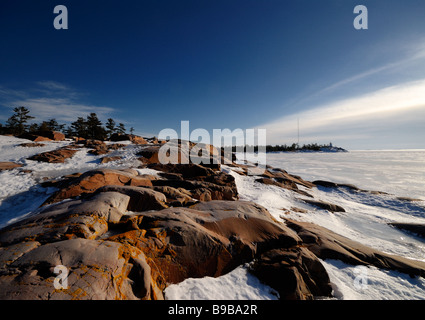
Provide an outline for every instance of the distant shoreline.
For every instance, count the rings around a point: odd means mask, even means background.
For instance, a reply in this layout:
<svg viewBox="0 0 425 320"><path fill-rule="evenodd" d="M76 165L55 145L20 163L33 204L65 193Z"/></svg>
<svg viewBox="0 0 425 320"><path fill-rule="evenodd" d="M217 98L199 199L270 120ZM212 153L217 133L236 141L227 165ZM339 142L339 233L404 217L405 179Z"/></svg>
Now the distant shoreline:
<svg viewBox="0 0 425 320"><path fill-rule="evenodd" d="M309 153L313 152L324 153L347 152L349 151L340 147L334 147L331 142L329 145L324 145L312 144L304 145L300 148L298 144L293 143L291 146L283 145L279 145L271 146L273 145L259 146L233 146L232 149L233 152L249 152L258 152L258 150L268 153L289 152L294 152Z"/></svg>

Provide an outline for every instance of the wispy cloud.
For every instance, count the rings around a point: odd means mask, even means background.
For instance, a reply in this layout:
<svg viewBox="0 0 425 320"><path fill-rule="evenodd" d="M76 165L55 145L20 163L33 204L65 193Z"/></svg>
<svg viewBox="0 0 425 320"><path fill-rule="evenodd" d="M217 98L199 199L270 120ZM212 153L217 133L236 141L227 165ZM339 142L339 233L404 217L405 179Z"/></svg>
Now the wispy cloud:
<svg viewBox="0 0 425 320"><path fill-rule="evenodd" d="M5 98L15 98L20 97L18 98L26 97L27 95L24 91L20 90L13 89L5 87L1 85L0 86L0 97L4 99Z"/></svg>
<svg viewBox="0 0 425 320"><path fill-rule="evenodd" d="M372 132L376 133L377 129L391 128L394 124L408 126L419 121L423 121L425 114L425 79L392 86L356 97L352 97L319 106L313 109L301 112L296 115L286 116L272 122L264 124L258 127L267 129L267 137L270 143L282 143L282 139L296 141L299 119L303 137L313 137L320 138L334 136L334 138L346 136L366 138Z"/></svg>
<svg viewBox="0 0 425 320"><path fill-rule="evenodd" d="M84 117L91 112L95 112L99 118L105 118L109 114L113 112L113 108L78 103L67 98L31 98L23 100L18 100L14 101L14 105L24 106L28 108L36 119L44 119L42 120L53 118L66 122L75 121L77 117L83 116Z"/></svg>
<svg viewBox="0 0 425 320"><path fill-rule="evenodd" d="M367 89L371 86L375 88L381 83L389 84L392 79L394 83L400 83L400 78L405 72L412 76L411 70L417 72L419 75L417 79L420 79L425 71L425 38L423 38L407 44L401 44L398 48L398 52L394 54L391 61L382 64L379 57L385 53L392 50L392 46L380 44L374 48L373 61L377 63L373 68L366 69L339 79L335 79L333 83L304 96L295 103L299 106L310 105L321 99L327 99L336 93L346 92L358 88Z"/></svg>
<svg viewBox="0 0 425 320"><path fill-rule="evenodd" d="M417 39L417 42L411 42L399 48L392 60L379 64L367 70L363 70L340 79L301 98L295 105L301 109L299 113L283 116L267 123L262 124L257 128L266 128L268 143L275 144L296 142L298 138L298 118L300 123L301 137L301 143L323 142L341 140L349 142L395 136L409 132L412 134L413 127L419 129L416 135L412 136L412 140L418 141L418 136L425 137L425 126L419 124L425 119L425 79L422 71L425 71L425 39ZM388 52L388 46L377 46L373 55L375 60L379 58L379 53ZM401 132L394 132L394 128L398 128Z"/></svg>
<svg viewBox="0 0 425 320"><path fill-rule="evenodd" d="M39 81L35 83L43 88L50 90L57 91L73 91L70 87L64 84L58 82L52 81Z"/></svg>
<svg viewBox="0 0 425 320"><path fill-rule="evenodd" d="M49 119L54 118L59 121L66 122L70 122L75 121L77 117L85 116L94 111L100 119L106 119L109 115L115 111L113 107L101 106L81 101L84 94L68 85L54 81L39 81L29 88L25 90L19 90L11 89L0 85L0 104L9 109L19 106L26 106L30 111L32 116L36 117L35 121L40 122ZM9 116L1 116L2 121Z"/></svg>

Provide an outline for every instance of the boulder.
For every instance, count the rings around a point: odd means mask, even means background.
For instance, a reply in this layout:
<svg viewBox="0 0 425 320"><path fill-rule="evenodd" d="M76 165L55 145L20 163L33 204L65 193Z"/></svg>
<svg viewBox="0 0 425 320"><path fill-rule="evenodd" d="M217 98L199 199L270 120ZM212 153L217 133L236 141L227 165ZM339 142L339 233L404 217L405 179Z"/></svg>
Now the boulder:
<svg viewBox="0 0 425 320"><path fill-rule="evenodd" d="M161 161L169 161L172 165L183 164L188 164L190 161L188 150L183 150L178 146L174 144L168 144L164 145L156 145L143 147L137 154L142 157L139 160L146 164L161 164L160 157L160 152L164 152L164 158L166 158ZM170 156L171 151L175 153L177 157L175 159ZM163 147L165 149L160 149Z"/></svg>
<svg viewBox="0 0 425 320"><path fill-rule="evenodd" d="M44 131L39 131L32 133L25 133L19 136L19 138L21 138L31 140L36 142L43 141L61 141L65 140L65 135L62 133L57 131L49 130L42 130Z"/></svg>
<svg viewBox="0 0 425 320"><path fill-rule="evenodd" d="M38 135L49 138L50 139L56 141L61 141L65 140L65 136L63 133L56 131L50 130L47 130L43 131L37 132Z"/></svg>
<svg viewBox="0 0 425 320"><path fill-rule="evenodd" d="M102 141L100 140L88 139L83 142L84 147L92 149L88 151L88 153L96 155L101 155L109 153L108 146Z"/></svg>
<svg viewBox="0 0 425 320"><path fill-rule="evenodd" d="M107 146L108 150L118 150L125 147L127 145L125 144L116 143L112 144L108 144Z"/></svg>
<svg viewBox="0 0 425 320"><path fill-rule="evenodd" d="M101 159L101 164L109 163L109 162L121 160L122 158L119 156L114 156L110 157L106 156Z"/></svg>
<svg viewBox="0 0 425 320"><path fill-rule="evenodd" d="M80 141L83 143L84 147L89 148L95 148L101 146L106 146L105 142L101 141L102 140L90 139Z"/></svg>
<svg viewBox="0 0 425 320"><path fill-rule="evenodd" d="M27 133L25 133L21 135L20 134L19 138L24 139L30 140L35 142L50 141L51 141L51 139L37 134Z"/></svg>
<svg viewBox="0 0 425 320"><path fill-rule="evenodd" d="M160 210L168 207L166 204L167 199L163 193L159 192L143 187L127 186L105 185L96 191L101 194L105 192L117 192L126 195L130 197L128 205L127 210L137 212L153 210Z"/></svg>
<svg viewBox="0 0 425 320"><path fill-rule="evenodd" d="M160 146L148 146L150 147L145 147L138 152L137 155L142 157L138 159L145 164L158 163L159 163L158 153L159 153Z"/></svg>
<svg viewBox="0 0 425 320"><path fill-rule="evenodd" d="M192 198L190 193L186 191L185 193L183 189L179 189L181 190L172 187L166 186L157 186L152 188L154 189L153 190L157 191L165 195L167 204L174 207L187 206L192 205L196 203Z"/></svg>
<svg viewBox="0 0 425 320"><path fill-rule="evenodd" d="M106 145L100 145L88 151L88 153L95 155L103 155L109 153L109 151Z"/></svg>

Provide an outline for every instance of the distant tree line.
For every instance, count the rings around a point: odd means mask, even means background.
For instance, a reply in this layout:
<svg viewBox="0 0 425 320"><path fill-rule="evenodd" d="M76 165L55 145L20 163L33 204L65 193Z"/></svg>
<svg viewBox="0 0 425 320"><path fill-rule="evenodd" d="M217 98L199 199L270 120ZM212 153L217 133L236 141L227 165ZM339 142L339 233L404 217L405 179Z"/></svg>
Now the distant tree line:
<svg viewBox="0 0 425 320"><path fill-rule="evenodd" d="M304 150L315 151L319 151L323 148L327 148L333 145L331 144L333 143L327 144L329 145L323 144L323 145L315 143L313 144L304 144L301 148L298 144L294 143L291 145L285 145L287 144L279 145L266 145L265 148L266 152L280 152L284 151L288 152L292 152ZM233 146L232 149L233 152L243 152L250 151L254 150L254 152L258 152L259 146ZM264 146L262 146L263 151L264 150Z"/></svg>
<svg viewBox="0 0 425 320"><path fill-rule="evenodd" d="M126 134L126 129L124 123L117 123L111 118L108 119L104 127L96 114L97 113L90 113L86 118L80 117L65 128L66 124L59 124L56 119L52 118L46 121L42 121L41 123L36 123L28 124L30 120L35 119L33 116L29 115L29 110L25 107L21 106L13 109L14 114L6 121L5 125L0 124L0 134L12 134L16 136L19 136L25 133L31 133L36 134L43 131L58 131L62 132L69 137L75 136L87 139L105 140L110 138L114 134ZM134 128L130 128L130 133L134 134Z"/></svg>

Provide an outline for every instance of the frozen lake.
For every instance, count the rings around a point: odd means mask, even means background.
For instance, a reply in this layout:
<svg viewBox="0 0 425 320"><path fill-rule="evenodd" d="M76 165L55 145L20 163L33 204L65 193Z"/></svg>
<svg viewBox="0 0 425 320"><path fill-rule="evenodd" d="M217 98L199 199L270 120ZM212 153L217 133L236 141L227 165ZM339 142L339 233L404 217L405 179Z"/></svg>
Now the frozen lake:
<svg viewBox="0 0 425 320"><path fill-rule="evenodd" d="M267 164L284 169L290 173L301 176L303 179L311 181L318 180L326 180L341 183L346 183L353 184L362 189L381 191L387 192L402 197L406 197L417 198L425 200L425 149L419 150L375 151L351 151L347 153L342 152L334 153L292 153L288 152L276 153L267 153Z"/></svg>

